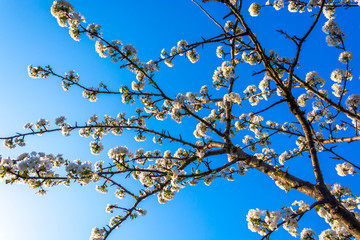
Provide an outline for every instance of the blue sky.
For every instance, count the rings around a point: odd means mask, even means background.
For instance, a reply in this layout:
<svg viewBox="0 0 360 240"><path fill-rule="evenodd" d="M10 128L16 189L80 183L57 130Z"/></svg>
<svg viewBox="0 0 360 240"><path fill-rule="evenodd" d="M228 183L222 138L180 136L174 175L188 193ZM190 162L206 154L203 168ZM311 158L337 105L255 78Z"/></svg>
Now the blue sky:
<svg viewBox="0 0 360 240"><path fill-rule="evenodd" d="M95 51L94 42L83 36L79 43L71 39L66 28L60 28L50 13L52 1L29 0L25 1L0 1L0 28L2 29L0 67L1 76L0 99L1 104L0 135L7 136L20 131L25 123L34 122L41 117L52 121L62 114L71 122L84 123L94 112L100 116L107 114L114 116L121 111L133 111L133 107L124 105L118 96L100 96L98 102L92 104L81 96L81 91L74 87L68 92L63 92L59 79L29 79L27 72L27 65L51 65L56 72L62 73L74 69L79 73L82 81L88 86L95 85L100 81L108 82L108 87L116 91L122 83L131 83L134 76L106 59L101 59ZM155 196L143 203L142 207L148 210L148 215L126 223L108 239L190 239L259 239L259 235L247 230L246 215L250 208L276 210L297 200L309 200L293 190L286 194L264 175L253 170L243 177L237 176L233 183L218 178L209 188L200 182L198 186L185 188L172 201L160 206ZM105 213L106 203L126 204L128 200L118 201L111 193L104 195L96 192L93 183L83 188L74 183L70 188L55 187L45 196L35 195L35 191L23 185L8 186L2 183L0 187L0 240L88 239L93 227L106 225L112 215ZM158 58L163 47L168 50L180 40L185 39L190 43L222 33L191 0L125 1L79 1L71 1L77 11L81 12L89 23L99 23L102 27L105 39L118 39L125 43L132 43L138 50L140 59L144 61ZM120 137L108 136L104 139L105 151L98 157L91 155L89 149L90 139L80 138L74 131L71 136L66 138L57 133L28 138L26 147L9 150L1 146L0 151L3 157L12 156L28 151L39 151L49 153L63 153L65 158L96 161L107 158L107 150L118 145L126 145L134 151L140 144L133 141L132 133ZM213 70L222 63L215 55L216 45L210 45L199 51L201 60L196 64L192 64L186 59L176 58L174 70L163 66L158 75L159 83L173 96L179 92L198 91L203 84L210 86ZM310 14L292 14L283 9L279 18L275 18L275 9L265 9L258 18L245 17L267 50L273 49L291 57L294 52L287 40L273 30L291 26L289 33L294 34L310 24ZM303 76L309 71L317 70L320 75L328 76L334 68L340 67L337 58L339 51L326 46L325 35L318 26L305 44L304 55L301 59L303 69L298 73ZM358 10L350 9L337 22L347 34L347 46L354 54L353 66L359 65L358 43L360 24L354 17ZM359 176L341 178L335 176L335 161L324 154L320 159L329 184L341 181L346 185L354 185L354 193L360 190L354 182ZM321 219L311 213L304 217L299 228L308 227L320 230L326 227ZM223 23L222 17L229 12L218 3L207 3L208 10ZM302 168L310 163L298 161L291 164L295 172L312 182L312 173ZM358 155L359 143L344 146L342 151L346 157L353 158ZM239 68L244 82L251 81L247 79L252 70L246 65ZM359 72L356 68L350 89L359 89ZM174 130L183 132L189 129L187 136L191 136L194 128L190 123ZM273 239L288 239L288 233L281 231L273 235ZM159 148L151 143L146 143L139 146L149 150ZM280 118L279 114L269 113L269 117ZM251 2L244 1L246 10ZM169 124L172 129L179 125ZM322 25L325 21L323 16L320 21Z"/></svg>

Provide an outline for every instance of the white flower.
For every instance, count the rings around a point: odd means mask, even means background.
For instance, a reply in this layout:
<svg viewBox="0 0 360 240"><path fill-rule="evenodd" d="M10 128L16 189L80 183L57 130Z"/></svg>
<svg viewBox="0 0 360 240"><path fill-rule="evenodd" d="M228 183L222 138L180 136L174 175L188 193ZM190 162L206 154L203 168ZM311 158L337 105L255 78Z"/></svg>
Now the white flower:
<svg viewBox="0 0 360 240"><path fill-rule="evenodd" d="M216 50L216 56L219 58L223 58L223 54L224 54L223 50L223 46L218 46Z"/></svg>
<svg viewBox="0 0 360 240"><path fill-rule="evenodd" d="M137 52L136 48L132 45L131 44L127 44L123 46L121 50L126 57L136 56Z"/></svg>
<svg viewBox="0 0 360 240"><path fill-rule="evenodd" d="M328 19L334 19L335 17L335 7L330 5L326 6L324 6L323 11L324 16Z"/></svg>
<svg viewBox="0 0 360 240"><path fill-rule="evenodd" d="M54 1L52 6L51 7L51 13L57 20L58 24L62 27L66 27L66 22L71 14L74 10L74 7L69 3L65 1L61 0L59 1Z"/></svg>
<svg viewBox="0 0 360 240"><path fill-rule="evenodd" d="M199 59L199 55L195 49L190 49L192 50L188 50L186 53L186 55L191 62L192 63L196 63Z"/></svg>
<svg viewBox="0 0 360 240"><path fill-rule="evenodd" d="M283 0L275 0L273 4L273 7L277 10L279 10L284 7L284 3Z"/></svg>
<svg viewBox="0 0 360 240"><path fill-rule="evenodd" d="M260 59L257 53L255 52L251 52L248 54L245 52L243 52L242 55L242 60L247 63L251 65L255 65L260 62Z"/></svg>
<svg viewBox="0 0 360 240"><path fill-rule="evenodd" d="M100 41L96 41L95 45L95 49L97 53L98 53L100 57L105 58L108 56L107 50L108 50L107 46Z"/></svg>
<svg viewBox="0 0 360 240"><path fill-rule="evenodd" d="M296 1L290 1L288 5L288 11L291 12L295 13L296 12L299 10L299 6Z"/></svg>
<svg viewBox="0 0 360 240"><path fill-rule="evenodd" d="M222 72L222 74L225 76L223 77L229 78L233 78L235 76L234 73L234 68L229 61L224 61L222 64L221 68Z"/></svg>
<svg viewBox="0 0 360 240"><path fill-rule="evenodd" d="M325 80L319 76L318 77L318 73L316 71L312 71L312 72L307 73L305 81L311 86L316 86L314 85L320 84L321 88L322 87L325 85Z"/></svg>
<svg viewBox="0 0 360 240"><path fill-rule="evenodd" d="M260 4L256 3L252 3L249 8L248 10L251 16L254 17L258 16L260 14L261 6Z"/></svg>
<svg viewBox="0 0 360 240"><path fill-rule="evenodd" d="M279 163L282 165L284 165L285 161L286 160L290 157L292 156L286 151L282 153L279 157Z"/></svg>
<svg viewBox="0 0 360 240"><path fill-rule="evenodd" d="M86 29L86 33L89 38L89 39L94 40L95 40L95 37L101 37L102 35L101 31L100 33L101 27L101 26L97 24L93 23L91 24L89 24Z"/></svg>
<svg viewBox="0 0 360 240"><path fill-rule="evenodd" d="M306 101L309 100L309 96L308 95L304 93L305 94L300 95L297 100L298 105L301 107L305 107L306 105Z"/></svg>
<svg viewBox="0 0 360 240"><path fill-rule="evenodd" d="M49 126L50 126L50 122L48 120L40 118L36 124L35 123L35 128L39 130L40 129L45 128Z"/></svg>
<svg viewBox="0 0 360 240"><path fill-rule="evenodd" d="M95 88L91 87L90 87L86 90L84 90L82 94L84 98L88 99L91 102L96 102L97 100L97 93Z"/></svg>
<svg viewBox="0 0 360 240"><path fill-rule="evenodd" d="M64 123L66 119L66 117L62 116L59 117L55 119L55 123L56 125L60 125Z"/></svg>
<svg viewBox="0 0 360 240"><path fill-rule="evenodd" d="M356 111L358 108L360 101L360 96L356 94L353 94L349 96L346 101L345 104L348 108Z"/></svg>
<svg viewBox="0 0 360 240"><path fill-rule="evenodd" d="M335 240L339 239L338 236L338 235L334 230L328 229L324 231L319 235L319 240Z"/></svg>
<svg viewBox="0 0 360 240"><path fill-rule="evenodd" d="M91 234L91 235L89 240L101 240L105 239L104 232L105 234L105 230L103 229L100 230L100 229L96 227L97 228L93 228Z"/></svg>
<svg viewBox="0 0 360 240"><path fill-rule="evenodd" d="M323 32L327 34L326 40L329 46L335 46L341 43L342 40L345 35L339 28L337 24L334 20L331 19L327 21L322 28Z"/></svg>
<svg viewBox="0 0 360 240"><path fill-rule="evenodd" d="M354 167L350 164L346 162L345 163L339 164L337 164L335 169L336 169L338 175L341 176L345 176L349 174L353 175L355 171Z"/></svg>
<svg viewBox="0 0 360 240"><path fill-rule="evenodd" d="M231 20L229 20L226 22L224 27L227 32L231 31L234 26L234 22Z"/></svg>
<svg viewBox="0 0 360 240"><path fill-rule="evenodd" d="M353 57L352 53L348 51L345 51L341 53L339 57L339 61L344 64L347 64L351 59L352 61Z"/></svg>
<svg viewBox="0 0 360 240"><path fill-rule="evenodd" d="M96 155L100 154L100 153L103 149L103 144L100 142L90 142L90 149L92 154Z"/></svg>
<svg viewBox="0 0 360 240"><path fill-rule="evenodd" d="M301 233L300 235L300 239L303 240L315 240L315 233L312 229L306 228L304 228Z"/></svg>
<svg viewBox="0 0 360 240"><path fill-rule="evenodd" d="M223 97L224 104L226 102L241 104L239 103L241 103L241 99L239 94L234 92L230 92L232 93L225 94Z"/></svg>
<svg viewBox="0 0 360 240"><path fill-rule="evenodd" d="M188 44L186 40L180 40L177 44L177 49L176 49L180 56L182 56L184 51L185 51L185 49Z"/></svg>
<svg viewBox="0 0 360 240"><path fill-rule="evenodd" d="M141 81L137 83L138 82L132 81L132 86L131 84L132 90L137 91L142 91L144 89L145 85L145 81Z"/></svg>
<svg viewBox="0 0 360 240"><path fill-rule="evenodd" d="M175 65L170 61L172 60L166 60L164 61L167 66L169 67L173 67Z"/></svg>
<svg viewBox="0 0 360 240"><path fill-rule="evenodd" d="M345 77L345 72L341 69L337 69L332 72L330 77L332 81L339 83L343 82L342 81Z"/></svg>
<svg viewBox="0 0 360 240"><path fill-rule="evenodd" d="M344 87L340 84L336 83L334 83L331 88L333 89L333 92L332 92L334 96L339 97L343 94L346 94L347 90L343 88Z"/></svg>

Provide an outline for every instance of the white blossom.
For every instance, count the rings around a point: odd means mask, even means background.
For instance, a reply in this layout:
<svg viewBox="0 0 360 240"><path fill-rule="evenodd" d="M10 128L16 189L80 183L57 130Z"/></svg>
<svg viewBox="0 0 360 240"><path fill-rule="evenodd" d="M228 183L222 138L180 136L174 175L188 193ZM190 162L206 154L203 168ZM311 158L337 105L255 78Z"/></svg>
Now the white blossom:
<svg viewBox="0 0 360 240"><path fill-rule="evenodd" d="M216 50L216 56L219 58L223 58L224 53L223 48L223 46L218 46Z"/></svg>
<svg viewBox="0 0 360 240"><path fill-rule="evenodd" d="M350 164L346 162L345 162L341 164L337 164L335 169L336 169L338 175L340 176L344 176L349 175L347 174L353 175L355 171L354 167Z"/></svg>
<svg viewBox="0 0 360 240"><path fill-rule="evenodd" d="M341 53L339 57L339 61L344 64L347 64L351 59L352 61L353 57L352 53L348 51L345 51Z"/></svg>
<svg viewBox="0 0 360 240"><path fill-rule="evenodd" d="M260 14L261 6L260 4L254 2L254 3L251 4L248 10L251 16L254 17L258 16Z"/></svg>

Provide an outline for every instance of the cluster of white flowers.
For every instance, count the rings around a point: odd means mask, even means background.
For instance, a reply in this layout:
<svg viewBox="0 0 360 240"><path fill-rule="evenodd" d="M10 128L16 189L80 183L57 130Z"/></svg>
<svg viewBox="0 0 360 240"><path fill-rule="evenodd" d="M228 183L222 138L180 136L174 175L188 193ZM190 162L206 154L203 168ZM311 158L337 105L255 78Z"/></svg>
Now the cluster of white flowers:
<svg viewBox="0 0 360 240"><path fill-rule="evenodd" d="M326 42L327 42L329 46L335 46L341 43L345 35L346 34L342 31L340 29L335 21L331 19L329 19L324 25L322 28L323 32L329 35L326 38Z"/></svg>
<svg viewBox="0 0 360 240"><path fill-rule="evenodd" d="M307 3L307 8L308 12L312 12L312 8L313 8L317 6L319 2L319 0L309 0L308 5Z"/></svg>
<svg viewBox="0 0 360 240"><path fill-rule="evenodd" d="M101 27L101 26L97 24L93 23L91 24L89 24L86 29L87 37L88 35L89 39L94 40L98 37L101 37L102 35L101 31L100 33Z"/></svg>
<svg viewBox="0 0 360 240"><path fill-rule="evenodd" d="M180 40L177 44L177 51L181 57L183 54L184 51L185 53L186 48L188 44L189 43L185 40Z"/></svg>
<svg viewBox="0 0 360 240"><path fill-rule="evenodd" d="M93 174L91 163L87 162L82 163L78 160L70 162L62 157L62 155L45 154L43 153L32 152L30 153L24 153L19 155L16 159L4 158L0 158L0 178L4 179L11 178L11 180L6 180L7 183L23 183L34 189L38 189L41 194L47 193L46 192L43 187L49 188L55 185L62 184L68 185L70 180L77 180L81 185L85 185L91 182L97 182L97 175ZM54 168L58 168L62 166L65 167L67 178L61 178L54 170ZM12 178L17 175L19 177Z"/></svg>
<svg viewBox="0 0 360 240"><path fill-rule="evenodd" d="M217 67L217 68L214 73L212 79L213 79L213 83L217 90L219 90L221 86L223 86L227 83L229 79L234 77L234 68L229 61L224 61L220 67Z"/></svg>
<svg viewBox="0 0 360 240"><path fill-rule="evenodd" d="M121 189L118 187L115 192L115 196L119 198L119 199L123 199L125 196L125 191Z"/></svg>
<svg viewBox="0 0 360 240"><path fill-rule="evenodd" d="M341 53L339 57L339 61L344 64L347 64L351 59L352 61L353 57L352 53L348 51L345 51Z"/></svg>
<svg viewBox="0 0 360 240"><path fill-rule="evenodd" d="M107 204L106 209L105 207L105 212L109 213L113 213L114 211L114 209L118 208L118 206L115 202L115 204Z"/></svg>
<svg viewBox="0 0 360 240"><path fill-rule="evenodd" d="M300 239L303 240L313 240L317 239L315 237L315 233L312 229L306 228L304 228L301 233L300 235Z"/></svg>
<svg viewBox="0 0 360 240"><path fill-rule="evenodd" d="M96 177L97 176L93 174L91 162L89 161L82 162L78 159L71 162L69 162L66 166L66 170L68 178L72 179L73 178L79 178L79 180L78 180L80 184L85 185L92 181L95 181Z"/></svg>
<svg viewBox="0 0 360 240"><path fill-rule="evenodd" d="M263 236L266 235L267 231L266 233L267 228L272 229L277 229L277 225L281 217L281 212L273 212L271 213L263 210L255 209L250 209L247 215L246 219L248 223L248 227L252 232L256 232ZM262 224L262 221L265 221L268 227L264 229L265 224ZM269 217L267 216L266 216L268 212ZM275 221L276 218L278 221Z"/></svg>
<svg viewBox="0 0 360 240"><path fill-rule="evenodd" d="M304 12L305 10L303 5L298 4L298 2L296 1L290 1L288 5L288 11L294 13L295 13L300 10L300 12Z"/></svg>
<svg viewBox="0 0 360 240"><path fill-rule="evenodd" d="M164 50L166 49L162 49L160 56L161 56L161 59L165 59L165 63L168 67L172 67L174 66L173 62L169 58L174 56L177 52L177 48L175 47L174 46L171 50L170 55Z"/></svg>
<svg viewBox="0 0 360 240"><path fill-rule="evenodd" d="M283 0L274 0L273 7L277 10L279 10L284 7L284 3Z"/></svg>
<svg viewBox="0 0 360 240"><path fill-rule="evenodd" d="M96 102L97 100L97 90L95 88L91 87L90 87L86 90L84 90L82 94L84 98L88 99L91 102Z"/></svg>
<svg viewBox="0 0 360 240"><path fill-rule="evenodd" d="M29 77L37 79L35 78L47 78L49 76L49 72L45 71L45 69L42 69L44 68L37 66L39 67L34 67L30 64L28 67L28 73Z"/></svg>
<svg viewBox="0 0 360 240"><path fill-rule="evenodd" d="M100 142L90 142L90 149L92 154L96 155L100 154L103 149L104 148L102 143Z"/></svg>
<svg viewBox="0 0 360 240"><path fill-rule="evenodd" d="M259 139L256 142L252 136L246 135L242 143L247 144L247 148L252 151L256 151L257 149L256 145L258 144L259 146L266 147L270 145L268 144L271 144L270 140L268 139L269 133L264 131L264 130L261 126L260 122L264 120L262 116L250 113L248 114L242 114L239 118L242 122L237 121L236 123L235 121L235 126L238 130L242 130L247 128L255 134L255 138ZM268 150L263 150L266 151Z"/></svg>
<svg viewBox="0 0 360 240"><path fill-rule="evenodd" d="M89 240L104 240L105 238L104 234L106 233L105 230L106 229L100 229L96 227L92 229L91 235Z"/></svg>
<svg viewBox="0 0 360 240"><path fill-rule="evenodd" d="M280 164L283 165L284 165L285 161L291 157L291 154L287 151L284 152L280 155L278 159Z"/></svg>
<svg viewBox="0 0 360 240"><path fill-rule="evenodd" d="M270 82L271 78L267 75L269 74L265 74L263 79L260 81L259 86L258 86L262 93L264 94L264 93L266 94L268 89L270 88Z"/></svg>
<svg viewBox="0 0 360 240"><path fill-rule="evenodd" d="M318 77L318 73L316 71L312 71L312 72L307 73L305 80L311 87L316 86L319 84L322 88L325 84L325 80L319 76Z"/></svg>
<svg viewBox="0 0 360 240"><path fill-rule="evenodd" d="M191 49L191 50L186 51L186 55L190 61L192 63L196 63L199 59L199 55L195 49Z"/></svg>
<svg viewBox="0 0 360 240"><path fill-rule="evenodd" d="M225 56L224 55L223 46L218 46L216 50L216 56L221 59Z"/></svg>
<svg viewBox="0 0 360 240"><path fill-rule="evenodd" d="M232 20L228 20L225 24L224 27L227 32L228 32L232 31L234 26L234 22Z"/></svg>
<svg viewBox="0 0 360 240"><path fill-rule="evenodd" d="M313 96L310 94L303 93L305 94L302 94L298 97L297 102L297 104L301 107L305 107L306 105L306 101L310 99Z"/></svg>
<svg viewBox="0 0 360 240"><path fill-rule="evenodd" d="M270 211L261 210L257 209L250 209L247 216L248 227L251 231L256 232L262 236L266 235L266 233L270 231L274 231L278 229L278 225L280 220L284 220L283 228L287 231L293 236L295 237L298 235L297 228L298 230L297 220L296 216L304 212L309 210L310 208L308 204L302 201L296 201L292 204L296 208L290 207L285 207L280 210L270 212ZM311 229L304 231L304 228L301 239L313 239L309 238L313 233ZM308 235L308 238L305 237Z"/></svg>
<svg viewBox="0 0 360 240"><path fill-rule="evenodd" d="M191 61L189 62L196 63L199 59L199 55L195 48L188 48L188 42L185 40L180 40L179 42L178 40L177 46L172 47L170 53L170 55L166 53L165 49L162 50L160 55L162 59L168 58L165 60L165 64L170 67L173 67L173 64L171 60L177 54L181 56L185 53L186 57Z"/></svg>
<svg viewBox="0 0 360 240"><path fill-rule="evenodd" d="M257 87L254 85L250 85L242 92L245 93L247 97L254 95L257 90Z"/></svg>
<svg viewBox="0 0 360 240"><path fill-rule="evenodd" d="M349 175L347 174L353 175L355 171L354 167L350 164L346 162L345 162L341 164L337 164L335 169L336 169L338 175L340 176L344 176Z"/></svg>
<svg viewBox="0 0 360 240"><path fill-rule="evenodd" d="M284 213L283 216L283 220L286 222L283 224L283 228L287 231L294 237L297 237L298 234L297 229L299 228L297 223L297 219L294 216L295 213L296 215L296 211L291 207L286 207L284 208L283 209ZM293 204L294 206L294 203Z"/></svg>
<svg viewBox="0 0 360 240"><path fill-rule="evenodd" d="M319 235L319 240L332 240L339 239L339 237L337 233L334 230L328 229L324 231Z"/></svg>
<svg viewBox="0 0 360 240"><path fill-rule="evenodd" d="M5 139L3 142L4 147L11 149L16 147L16 145L12 139Z"/></svg>
<svg viewBox="0 0 360 240"><path fill-rule="evenodd" d="M251 85L247 86L247 88L243 91L246 95L247 98L248 96L249 102L252 105L250 106L255 106L259 104L260 100L264 98L267 99L268 95L268 93L266 90L266 85L263 84L269 84L267 83L269 82L265 83L267 82L264 83L264 80L262 81L259 83L262 85L258 86L262 88L262 94L261 96L257 95L255 95L256 90L257 92L257 88L255 85ZM265 80L265 81L269 81L267 80Z"/></svg>
<svg viewBox="0 0 360 240"><path fill-rule="evenodd" d="M350 110L356 111L358 109L360 101L360 96L357 94L353 94L349 96L346 101L345 104Z"/></svg>
<svg viewBox="0 0 360 240"><path fill-rule="evenodd" d="M347 91L344 87L343 85L336 83L334 83L331 88L332 88L333 91L332 92L334 96L339 97L347 93Z"/></svg>
<svg viewBox="0 0 360 240"><path fill-rule="evenodd" d="M239 104L241 103L241 99L239 94L234 92L230 92L232 93L228 93L223 96L223 101L224 103L228 102L233 104L235 103Z"/></svg>
<svg viewBox="0 0 360 240"><path fill-rule="evenodd" d="M254 17L258 16L260 13L261 9L261 5L259 3L255 3L255 2L251 4L248 10L251 16Z"/></svg>
<svg viewBox="0 0 360 240"><path fill-rule="evenodd" d="M135 47L131 44L127 44L123 46L122 46L121 50L126 57L130 57L135 56L137 55L137 51Z"/></svg>
<svg viewBox="0 0 360 240"><path fill-rule="evenodd" d="M206 132L208 128L207 127L203 122L199 122L196 127L196 128L193 133L196 138L201 138L206 137Z"/></svg>
<svg viewBox="0 0 360 240"><path fill-rule="evenodd" d="M50 122L48 120L40 118L35 125L35 129L40 130L45 130L47 129L45 128L50 126Z"/></svg>
<svg viewBox="0 0 360 240"><path fill-rule="evenodd" d="M100 41L96 41L95 45L95 49L97 53L98 53L100 57L105 58L108 56L107 49L108 51L108 48L104 43Z"/></svg>
<svg viewBox="0 0 360 240"><path fill-rule="evenodd" d="M141 91L143 90L145 86L145 82L144 81L140 81L138 82L132 81L132 86L131 84L132 90L137 91Z"/></svg>
<svg viewBox="0 0 360 240"><path fill-rule="evenodd" d="M251 65L255 65L259 63L260 62L260 58L258 54L254 51L248 54L245 52L242 53L242 61Z"/></svg>
<svg viewBox="0 0 360 240"><path fill-rule="evenodd" d="M59 1L54 1L52 6L51 7L51 14L56 18L57 18L58 23L61 27L65 27L67 26L66 22L71 16L71 15L74 11L74 7L69 3L65 1L61 0Z"/></svg>
<svg viewBox="0 0 360 240"><path fill-rule="evenodd" d="M337 83L341 83L344 79L345 81L345 72L341 69L337 69L332 72L330 77L332 81L333 81Z"/></svg>
<svg viewBox="0 0 360 240"><path fill-rule="evenodd" d="M54 1L51 10L52 15L57 19L58 24L62 27L67 27L67 22L69 25L69 33L72 38L76 41L80 40L79 36L80 34L79 25L80 27L81 21L85 23L85 19L80 13L76 12L74 12L74 7L69 3L65 1L61 0L59 1Z"/></svg>
<svg viewBox="0 0 360 240"><path fill-rule="evenodd" d="M133 157L133 154L130 152L126 146L118 146L114 148L113 148L108 151L108 155L111 160L112 158L115 162L119 162L119 161L123 162L126 156L127 157L130 159L134 158Z"/></svg>
<svg viewBox="0 0 360 240"><path fill-rule="evenodd" d="M323 12L324 16L328 19L334 19L336 17L335 14L335 7L332 5L327 5L323 7Z"/></svg>

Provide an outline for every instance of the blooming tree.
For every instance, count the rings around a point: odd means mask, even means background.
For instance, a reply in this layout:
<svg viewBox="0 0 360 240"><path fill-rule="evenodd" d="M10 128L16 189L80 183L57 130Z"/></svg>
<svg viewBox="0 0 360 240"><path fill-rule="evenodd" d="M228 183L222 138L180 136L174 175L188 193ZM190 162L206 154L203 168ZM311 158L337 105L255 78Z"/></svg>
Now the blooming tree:
<svg viewBox="0 0 360 240"><path fill-rule="evenodd" d="M118 40L108 40L98 24L87 24L83 15L76 11L70 3L60 0L53 3L50 11L60 26L68 28L70 36L76 41L86 37L95 41L95 49L101 58L108 58L116 65L133 73L134 77L130 84L111 90L103 81L96 87L87 86L81 82L79 74L74 69L62 75L50 66L28 66L28 73L31 78L53 78L61 80L63 90L67 91L73 87L82 88L84 97L92 102L98 101L98 95L110 95L121 96L123 104L133 104L136 114L130 116L122 111L116 116L90 116L86 124L70 123L64 115L54 119L54 125L44 118L24 125L24 132L1 138L7 148L22 147L32 135L44 135L51 132L60 132L66 137L76 131L83 137L92 137L89 150L96 156L106 148L101 141L108 134L120 136L126 131L133 132L135 141L142 142L151 139L163 150L144 151L139 142L139 149L130 149L125 146L112 146L107 150L109 159L95 162L65 159L61 154L56 155L34 152L21 154L15 158L0 158L0 178L9 184L24 183L44 194L52 187L61 185L97 183L96 190L102 193L111 193L120 199L128 198L133 200L132 205L126 207L116 203L108 204L105 211L118 214L107 225L93 228L90 240L104 240L125 221L146 214L146 210L141 208L142 202L155 194L161 204L170 201L184 188L202 182L209 186L216 177L234 181L236 175L246 175L251 170L258 171L269 176L271 181L284 191L298 191L312 198L312 203L294 199L293 205L276 210L250 209L246 217L249 229L261 235L263 239L269 239L271 234L281 227L295 237L299 235L301 239L360 239L360 198L347 187L337 183L329 186L324 178L320 158L330 157L340 161L333 170L333 174L356 178L355 174L360 169L355 160L348 159L338 153L335 147L360 140L358 135L360 118L360 96L350 88L353 77L352 60L354 55L346 47L346 35L336 23L336 10L358 8L359 0L329 1L321 0L299 1L274 0L263 3L247 3L240 0L204 0L200 3L192 0L214 23L220 34L192 43L182 39L172 49L162 49L159 58L145 62L138 58L138 51L132 44L125 44ZM199 48L217 44L216 55L223 63L213 70L213 77L197 92L178 93L174 96L168 93L166 87L157 82L157 73L163 68L175 68L174 59L183 56L195 64L199 59ZM293 56L282 56L274 50L266 51L263 43L248 23L249 16L260 18L264 8L273 9L274 13L283 8L312 20L306 30L292 35L283 29L278 33L293 44ZM305 43L317 28L322 29L329 51L338 51L338 67L326 76L321 76L315 69L302 69L300 63ZM298 223L302 217L313 210L328 223L330 229L317 233L309 228L299 229ZM194 125L192 139L174 135L171 130L154 124L158 121L182 123L189 117ZM315 182L297 176L298 170L288 166L293 161L310 161ZM206 9L221 3L228 8L229 14L222 19L215 19ZM281 121L275 121L269 113L281 105L287 109ZM244 83L239 66L248 66L254 73L250 80ZM137 189L119 180L119 176L130 176L141 183ZM167 150L167 146L176 147L176 151ZM212 161L220 156L223 161Z"/></svg>

